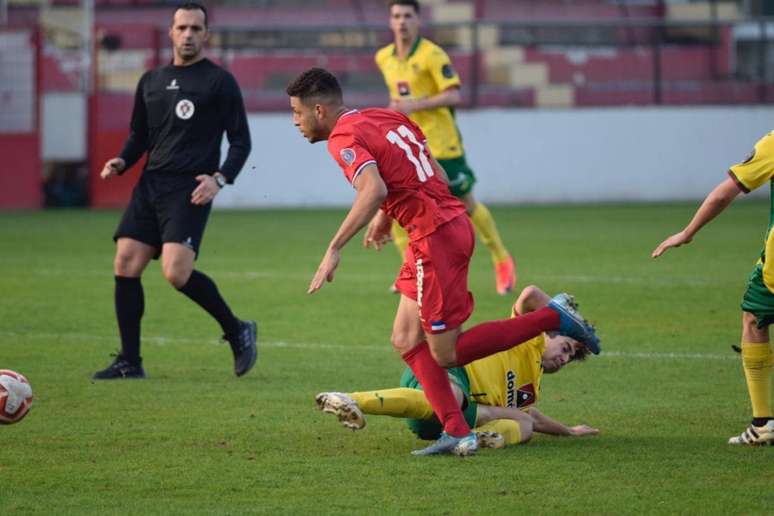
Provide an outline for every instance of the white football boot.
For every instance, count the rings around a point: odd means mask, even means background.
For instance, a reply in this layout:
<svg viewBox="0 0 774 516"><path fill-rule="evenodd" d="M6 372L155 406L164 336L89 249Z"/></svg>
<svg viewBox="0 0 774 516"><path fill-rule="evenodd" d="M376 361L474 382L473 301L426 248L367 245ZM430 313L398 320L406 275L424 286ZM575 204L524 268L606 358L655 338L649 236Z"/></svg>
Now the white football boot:
<svg viewBox="0 0 774 516"><path fill-rule="evenodd" d="M340 423L345 427L354 431L365 427L366 421L363 413L352 398L343 393L335 392L325 392L318 394L315 398L318 409L326 413L335 415Z"/></svg>
<svg viewBox="0 0 774 516"><path fill-rule="evenodd" d="M774 420L769 420L764 426L755 426L751 424L746 430L739 435L731 437L728 442L729 444L742 445L774 445Z"/></svg>
<svg viewBox="0 0 774 516"><path fill-rule="evenodd" d="M491 431L481 431L476 433L478 441L478 446L482 448L499 449L505 447L505 439L503 435L497 432Z"/></svg>

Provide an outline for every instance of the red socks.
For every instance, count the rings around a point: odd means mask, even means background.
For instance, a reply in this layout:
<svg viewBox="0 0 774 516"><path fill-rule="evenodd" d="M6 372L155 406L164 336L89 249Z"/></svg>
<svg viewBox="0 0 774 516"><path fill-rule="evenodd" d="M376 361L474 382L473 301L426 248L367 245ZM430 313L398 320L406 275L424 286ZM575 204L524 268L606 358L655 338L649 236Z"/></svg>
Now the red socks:
<svg viewBox="0 0 774 516"><path fill-rule="evenodd" d="M422 386L426 396L436 415L443 425L445 431L450 435L457 437L465 436L471 431L463 416L460 406L453 394L446 369L439 366L431 355L427 342L423 342L402 356L403 360L407 363Z"/></svg>
<svg viewBox="0 0 774 516"><path fill-rule="evenodd" d="M461 333L456 342L456 362L460 367L473 361L511 348L536 336L545 331L558 330L560 325L559 313L547 307L514 318L498 321L487 322L475 326L469 330Z"/></svg>
<svg viewBox="0 0 774 516"><path fill-rule="evenodd" d="M482 323L461 334L457 339L456 348L457 365L463 365L478 359L509 349L538 335L542 332L559 329L560 322L559 313L546 307L539 310L511 319ZM430 352L427 342L423 342L402 356L403 360L407 363L423 387L427 399L449 435L460 437L470 433L470 428L465 420L459 405L453 393L446 370L437 364Z"/></svg>

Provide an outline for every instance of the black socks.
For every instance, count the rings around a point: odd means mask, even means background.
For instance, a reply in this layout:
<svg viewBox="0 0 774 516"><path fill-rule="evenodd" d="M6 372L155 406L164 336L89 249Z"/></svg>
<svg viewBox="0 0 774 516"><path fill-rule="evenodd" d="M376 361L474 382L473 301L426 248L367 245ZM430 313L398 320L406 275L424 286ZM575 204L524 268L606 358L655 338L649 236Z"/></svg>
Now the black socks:
<svg viewBox="0 0 774 516"><path fill-rule="evenodd" d="M141 321L144 311L144 295L140 278L135 278L115 276L115 310L121 339L122 349L121 354L125 360L134 365L140 365L140 333Z"/></svg>
<svg viewBox="0 0 774 516"><path fill-rule="evenodd" d="M198 304L214 318L217 320L226 336L235 336L239 331L239 322L236 318L227 304L220 294L214 282L206 275L194 270L185 285L178 290Z"/></svg>

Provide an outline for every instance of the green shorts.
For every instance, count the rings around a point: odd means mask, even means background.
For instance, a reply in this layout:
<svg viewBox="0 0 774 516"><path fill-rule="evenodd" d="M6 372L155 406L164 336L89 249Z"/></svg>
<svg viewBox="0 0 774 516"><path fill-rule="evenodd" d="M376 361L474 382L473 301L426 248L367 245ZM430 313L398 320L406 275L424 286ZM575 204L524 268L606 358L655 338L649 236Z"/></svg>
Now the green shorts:
<svg viewBox="0 0 774 516"><path fill-rule="evenodd" d="M745 291L741 305L743 311L751 313L756 317L757 325L761 329L774 323L774 294L765 285L763 279L763 264L757 263L748 280L747 290Z"/></svg>
<svg viewBox="0 0 774 516"><path fill-rule="evenodd" d="M443 167L449 179L449 188L452 194L457 197L462 197L471 192L476 181L475 175L466 162L464 154L459 157L451 159L438 159L439 164Z"/></svg>
<svg viewBox="0 0 774 516"><path fill-rule="evenodd" d="M463 403L463 414L467 423L471 428L475 427L477 416L477 403L470 399L470 383L466 372L463 367L448 369L449 379L461 389L465 397L467 403ZM430 420L409 419L405 419L409 429L421 439L428 440L434 440L439 438L444 427L435 416ZM423 390L418 380L410 369L407 367L403 374L399 386Z"/></svg>

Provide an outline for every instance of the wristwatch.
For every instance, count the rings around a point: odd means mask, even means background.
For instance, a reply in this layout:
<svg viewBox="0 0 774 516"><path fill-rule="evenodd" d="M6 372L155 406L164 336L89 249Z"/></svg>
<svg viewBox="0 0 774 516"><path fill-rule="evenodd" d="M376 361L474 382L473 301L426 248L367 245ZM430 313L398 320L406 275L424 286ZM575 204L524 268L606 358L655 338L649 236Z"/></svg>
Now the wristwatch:
<svg viewBox="0 0 774 516"><path fill-rule="evenodd" d="M222 189L227 183L226 177L221 174L214 174L213 177L217 185Z"/></svg>

